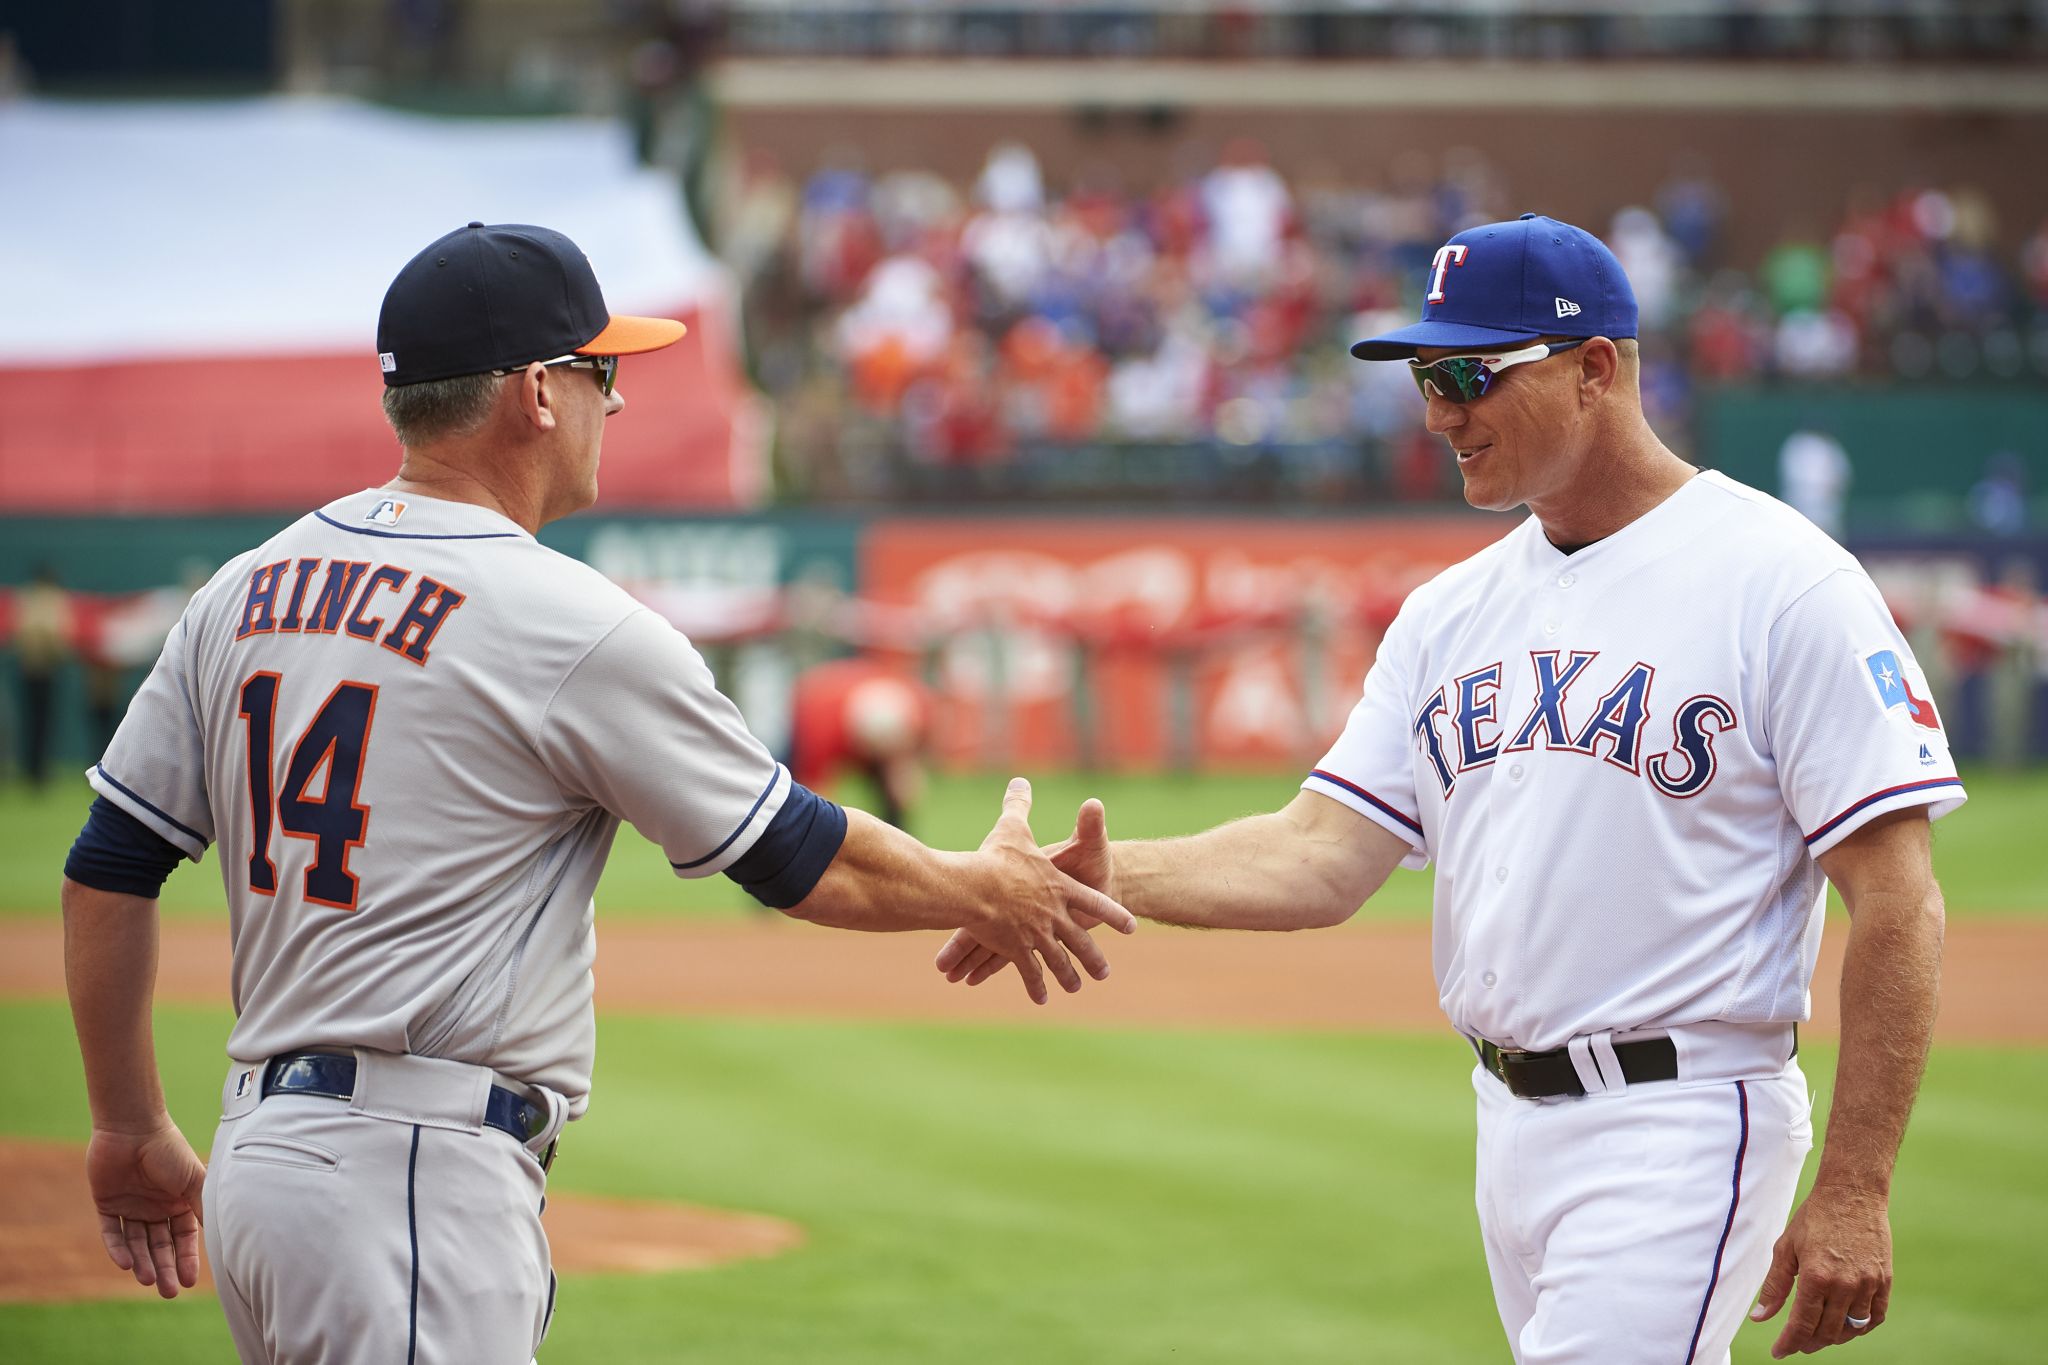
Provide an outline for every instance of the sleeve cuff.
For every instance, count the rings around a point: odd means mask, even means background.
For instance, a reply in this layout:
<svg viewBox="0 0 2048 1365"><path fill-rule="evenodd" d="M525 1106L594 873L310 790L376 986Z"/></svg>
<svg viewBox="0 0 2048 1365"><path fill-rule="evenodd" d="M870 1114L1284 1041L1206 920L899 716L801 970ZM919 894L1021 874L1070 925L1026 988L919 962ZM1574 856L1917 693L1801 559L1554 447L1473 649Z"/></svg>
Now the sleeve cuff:
<svg viewBox="0 0 2048 1365"><path fill-rule="evenodd" d="M1336 774L1317 768L1303 781L1302 788L1335 800L1371 820L1410 845L1411 852L1403 858L1401 865L1414 871L1428 866L1429 857L1422 825L1384 799Z"/></svg>
<svg viewBox="0 0 2048 1365"><path fill-rule="evenodd" d="M784 765L777 764L749 813L722 843L702 856L689 861L678 862L671 858L671 866L678 876L695 879L723 872L747 853L773 821L788 797L793 784Z"/></svg>
<svg viewBox="0 0 2048 1365"><path fill-rule="evenodd" d="M211 840L196 830L182 823L107 773L103 766L95 765L86 775L94 790L180 850L186 857L195 862L202 859Z"/></svg>
<svg viewBox="0 0 2048 1365"><path fill-rule="evenodd" d="M1930 819L1939 819L1962 804L1968 798L1959 778L1946 776L1887 788L1863 797L1823 824L1804 838L1810 853L1816 857L1823 855L1851 834L1880 815L1926 805Z"/></svg>

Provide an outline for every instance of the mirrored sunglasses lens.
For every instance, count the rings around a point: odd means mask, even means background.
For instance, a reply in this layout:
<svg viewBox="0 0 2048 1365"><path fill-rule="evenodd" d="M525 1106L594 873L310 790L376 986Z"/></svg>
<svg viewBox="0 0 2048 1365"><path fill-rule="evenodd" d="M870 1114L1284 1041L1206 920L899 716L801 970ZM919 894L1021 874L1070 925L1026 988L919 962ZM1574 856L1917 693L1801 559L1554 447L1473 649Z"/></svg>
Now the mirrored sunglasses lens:
<svg viewBox="0 0 2048 1365"><path fill-rule="evenodd" d="M603 394L608 397L614 392L619 365L619 356L603 356L600 365L601 386Z"/></svg>
<svg viewBox="0 0 2048 1365"><path fill-rule="evenodd" d="M1423 366L1411 366L1419 388L1426 397L1434 393L1454 402L1469 402L1483 395L1489 387L1492 373L1478 358L1454 357Z"/></svg>

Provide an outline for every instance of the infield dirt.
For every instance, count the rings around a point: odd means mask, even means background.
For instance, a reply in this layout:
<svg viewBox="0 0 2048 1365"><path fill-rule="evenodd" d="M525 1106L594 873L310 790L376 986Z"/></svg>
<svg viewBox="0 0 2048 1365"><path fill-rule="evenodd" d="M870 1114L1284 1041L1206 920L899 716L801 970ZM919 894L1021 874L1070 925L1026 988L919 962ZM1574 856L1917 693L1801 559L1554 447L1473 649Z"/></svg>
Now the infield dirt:
<svg viewBox="0 0 2048 1365"><path fill-rule="evenodd" d="M1040 1008L1028 1002L1012 973L973 989L949 985L930 968L940 935L852 935L765 915L756 920L707 923L600 922L596 973L598 1008L650 1013L1013 1022L1024 1017L1058 1023L1186 1027L1423 1031L1447 1028L1437 1004L1426 924L1363 924L1317 932L1286 934L1207 933L1147 925L1128 938L1104 934L1112 977ZM2039 964L2048 958L2048 918L1968 918L1949 922L1938 1037L1952 1042L2048 1043L2048 1018L2032 1004ZM215 1006L228 1001L228 940L225 922L167 921L163 927L157 999ZM62 928L53 919L0 920L0 996L62 996ZM1830 920L1815 977L1813 1035L1838 1033L1838 985L1847 926Z"/></svg>

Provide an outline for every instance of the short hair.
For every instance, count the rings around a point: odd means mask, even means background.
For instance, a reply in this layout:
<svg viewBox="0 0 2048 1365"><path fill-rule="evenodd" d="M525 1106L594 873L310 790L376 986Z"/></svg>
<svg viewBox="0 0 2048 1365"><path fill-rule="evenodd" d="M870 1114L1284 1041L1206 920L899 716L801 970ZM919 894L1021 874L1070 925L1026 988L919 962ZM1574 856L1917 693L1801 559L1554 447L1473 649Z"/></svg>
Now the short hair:
<svg viewBox="0 0 2048 1365"><path fill-rule="evenodd" d="M499 390L498 376L487 372L384 388L382 400L383 411L402 446L410 447L475 432L487 421Z"/></svg>

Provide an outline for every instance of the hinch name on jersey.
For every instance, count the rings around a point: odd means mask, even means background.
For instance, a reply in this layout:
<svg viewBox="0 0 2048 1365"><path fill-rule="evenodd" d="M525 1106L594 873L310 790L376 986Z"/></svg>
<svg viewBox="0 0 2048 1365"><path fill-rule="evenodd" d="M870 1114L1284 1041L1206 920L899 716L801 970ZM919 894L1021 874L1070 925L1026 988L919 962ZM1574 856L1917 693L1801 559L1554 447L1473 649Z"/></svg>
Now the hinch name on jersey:
<svg viewBox="0 0 2048 1365"><path fill-rule="evenodd" d="M432 578L392 564L372 565L367 561L304 557L262 565L253 570L235 636L236 641L269 634L345 635L376 644L422 667L427 663L432 642L450 615L466 601L466 594ZM413 583L409 602L405 593L409 582Z"/></svg>

